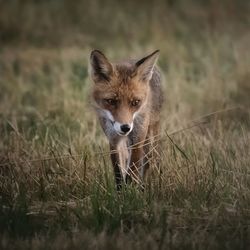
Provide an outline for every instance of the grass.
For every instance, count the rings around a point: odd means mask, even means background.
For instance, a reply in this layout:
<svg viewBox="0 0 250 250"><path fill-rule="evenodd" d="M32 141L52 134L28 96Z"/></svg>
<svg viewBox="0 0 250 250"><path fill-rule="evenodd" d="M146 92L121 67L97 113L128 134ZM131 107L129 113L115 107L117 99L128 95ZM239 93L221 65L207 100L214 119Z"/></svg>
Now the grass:
<svg viewBox="0 0 250 250"><path fill-rule="evenodd" d="M0 25L1 29L0 74L0 249L243 249L247 249L250 243L250 136L249 93L250 65L248 47L250 36L248 29L249 19L247 12L250 4L243 2L223 1L219 3L198 1L159 1L153 5L146 0L142 8L139 3L128 1L121 6L110 0L106 4L96 0L89 5L89 11L85 11L86 1L79 1L77 5L69 1L26 1L22 6L18 0L8 3L1 1ZM101 130L89 102L89 91L91 84L87 73L89 55L92 48L101 48L110 59L117 60L124 57L140 57L158 48L161 52L159 62L165 81L166 101L163 112L159 166L153 163L144 193L133 185L126 187L119 193L115 191L113 174L109 158L108 143Z"/></svg>

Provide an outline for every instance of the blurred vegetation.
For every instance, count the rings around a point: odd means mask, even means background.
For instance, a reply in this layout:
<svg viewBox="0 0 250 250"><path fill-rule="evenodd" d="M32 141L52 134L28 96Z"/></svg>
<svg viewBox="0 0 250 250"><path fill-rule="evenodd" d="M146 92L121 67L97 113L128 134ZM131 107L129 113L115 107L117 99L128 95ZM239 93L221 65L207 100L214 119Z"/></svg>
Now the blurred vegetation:
<svg viewBox="0 0 250 250"><path fill-rule="evenodd" d="M55 46L71 45L84 47L89 46L93 47L120 46L127 48L144 45L153 42L157 46L160 39L164 39L167 43L167 38L182 40L192 40L197 38L204 39L207 32L230 33L234 35L248 27L249 23L249 2L244 0L224 0L220 1L208 0L172 0L136 1L92 0L94 1L80 0L73 1L67 0L9 0L11 1L0 0L0 36L1 44L6 45L12 45Z"/></svg>
<svg viewBox="0 0 250 250"><path fill-rule="evenodd" d="M193 249L247 249L250 243L250 155L250 56L249 52L250 36L250 2L242 0L207 0L130 1L98 0L87 1L53 0L0 0L0 220L0 249ZM102 49L110 60L119 60L123 58L139 58L156 49L160 49L159 65L162 70L167 100L163 111L160 166L154 164L144 193L133 186L126 187L119 195L115 192L107 142L97 122L89 100L90 81L88 77L88 60L90 51L95 48Z"/></svg>

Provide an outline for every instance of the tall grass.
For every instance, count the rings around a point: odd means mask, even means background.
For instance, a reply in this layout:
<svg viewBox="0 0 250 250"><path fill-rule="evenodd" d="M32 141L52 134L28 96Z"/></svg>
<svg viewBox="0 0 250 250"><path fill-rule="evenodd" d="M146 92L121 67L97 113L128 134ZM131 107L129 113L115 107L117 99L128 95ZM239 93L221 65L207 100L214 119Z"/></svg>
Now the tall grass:
<svg viewBox="0 0 250 250"><path fill-rule="evenodd" d="M1 249L184 249L247 249L250 243L249 227L250 223L250 154L250 137L249 94L250 64L248 51L250 36L248 29L249 19L247 12L249 4L243 1L223 1L219 3L212 1L160 1L139 3L132 1L122 3L110 0L105 3L101 1L53 1L0 1L1 10L0 21L1 34L0 69L0 243ZM153 162L143 193L136 185L127 186L119 193L115 192L114 182L107 141L97 122L89 100L90 81L87 73L89 54L92 48L101 48L112 61L127 57L139 58L155 49L161 49L159 64L163 73L166 99L163 114L158 163Z"/></svg>

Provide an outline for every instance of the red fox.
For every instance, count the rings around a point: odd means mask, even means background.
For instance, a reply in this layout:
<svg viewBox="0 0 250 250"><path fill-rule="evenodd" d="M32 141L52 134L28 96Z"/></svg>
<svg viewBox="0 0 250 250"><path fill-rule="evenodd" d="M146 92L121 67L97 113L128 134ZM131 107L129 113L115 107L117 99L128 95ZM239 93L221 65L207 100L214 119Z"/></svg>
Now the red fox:
<svg viewBox="0 0 250 250"><path fill-rule="evenodd" d="M93 83L93 88L92 92L93 104L99 119L102 128L109 141L111 153L111 159L114 170L116 184L118 191L124 182L134 180L138 183L142 183L147 169L149 168L150 143L159 133L160 113L163 101L163 95L160 72L155 65L159 54L159 49L151 54L139 60L129 60L118 63L111 63L100 50L93 50L90 56L90 73Z"/></svg>

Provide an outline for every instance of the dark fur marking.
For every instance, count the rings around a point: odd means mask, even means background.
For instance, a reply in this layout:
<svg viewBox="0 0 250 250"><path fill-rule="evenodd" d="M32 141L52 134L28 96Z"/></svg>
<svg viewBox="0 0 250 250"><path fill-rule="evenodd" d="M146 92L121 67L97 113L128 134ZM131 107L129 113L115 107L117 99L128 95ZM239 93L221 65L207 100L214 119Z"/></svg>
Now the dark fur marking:
<svg viewBox="0 0 250 250"><path fill-rule="evenodd" d="M143 63L149 58L155 54L159 52L159 50L154 51L152 54L151 54L147 56L136 62L136 66L138 67L139 66Z"/></svg>

